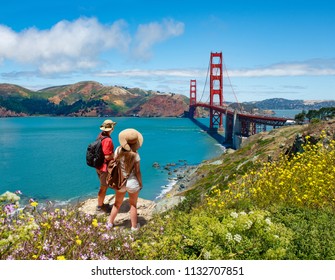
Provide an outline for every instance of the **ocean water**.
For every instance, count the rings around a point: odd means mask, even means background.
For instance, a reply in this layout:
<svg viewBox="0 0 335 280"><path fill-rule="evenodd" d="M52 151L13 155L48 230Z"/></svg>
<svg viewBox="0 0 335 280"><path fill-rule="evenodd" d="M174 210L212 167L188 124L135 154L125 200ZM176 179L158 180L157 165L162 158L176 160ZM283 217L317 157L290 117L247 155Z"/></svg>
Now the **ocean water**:
<svg viewBox="0 0 335 280"><path fill-rule="evenodd" d="M100 131L99 127L105 118L34 117L25 118L0 118L0 192L20 190L26 198L32 198L42 201L56 201L60 203L73 202L97 195L99 184L95 169L86 165L85 157L87 145L94 140ZM141 167L144 187L139 195L143 198L153 200L159 197L173 182L175 173L170 174L163 168L168 164L172 164L176 168L186 165L195 165L221 154L225 149L188 119L178 118L111 118L118 123L112 136L115 147L118 146L118 133L125 128L134 128L140 131L144 137L144 143L139 151L141 158ZM155 162L159 163L160 168L152 167ZM209 120L201 119L202 122L208 125ZM109 189L107 194L112 194L113 190Z"/></svg>
<svg viewBox="0 0 335 280"><path fill-rule="evenodd" d="M276 117L281 117L294 119L295 115L296 115L302 112L302 110L292 109L288 109L286 110L273 110L275 114Z"/></svg>

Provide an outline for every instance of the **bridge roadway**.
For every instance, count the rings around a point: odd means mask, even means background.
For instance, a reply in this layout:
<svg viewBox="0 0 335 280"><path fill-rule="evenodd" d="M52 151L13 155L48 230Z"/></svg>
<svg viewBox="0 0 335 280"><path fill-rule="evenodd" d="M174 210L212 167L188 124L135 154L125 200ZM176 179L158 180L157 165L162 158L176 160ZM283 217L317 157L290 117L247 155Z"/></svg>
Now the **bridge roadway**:
<svg viewBox="0 0 335 280"><path fill-rule="evenodd" d="M261 115L245 113L241 112L236 112L238 118L247 120L247 119L255 123L267 125L272 126L283 126L286 122L286 121L290 119L286 118L274 117ZM235 112L236 111L230 110L229 111L227 107L222 107L205 103L197 103L191 106L199 107L203 107L217 111L222 113L226 115L234 116Z"/></svg>
<svg viewBox="0 0 335 280"><path fill-rule="evenodd" d="M190 106L190 112L193 111L194 112L196 107L202 107L210 109L221 113L226 115L225 134L225 143L230 143L232 147L237 149L240 145L243 137L248 137L255 134L261 130L265 130L267 126L271 126L274 128L285 125L288 119L289 118L284 118L252 114L244 112L239 112L235 110L230 110L226 107L217 106L199 102ZM263 129L259 128L263 125Z"/></svg>

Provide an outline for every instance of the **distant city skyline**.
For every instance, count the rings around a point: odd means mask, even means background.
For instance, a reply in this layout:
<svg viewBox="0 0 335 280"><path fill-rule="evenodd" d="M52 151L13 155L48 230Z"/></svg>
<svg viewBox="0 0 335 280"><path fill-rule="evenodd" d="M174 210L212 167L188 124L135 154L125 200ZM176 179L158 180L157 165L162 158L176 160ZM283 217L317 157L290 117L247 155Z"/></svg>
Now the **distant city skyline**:
<svg viewBox="0 0 335 280"><path fill-rule="evenodd" d="M9 83L18 85L34 90L83 81L95 81L107 86L115 85L164 92L173 92L189 96L189 83L192 78L197 80L197 95L205 100L209 93L208 74L210 52L222 52L224 59L224 95L225 101L232 102L257 101L274 98L313 100L335 100L335 19L334 14L335 2L322 0L316 1L287 0L279 1L251 0L219 1L215 2L201 1L107 0L91 1L85 0L79 1L43 1L39 0L23 1L12 0L1 4L0 21L0 83Z"/></svg>

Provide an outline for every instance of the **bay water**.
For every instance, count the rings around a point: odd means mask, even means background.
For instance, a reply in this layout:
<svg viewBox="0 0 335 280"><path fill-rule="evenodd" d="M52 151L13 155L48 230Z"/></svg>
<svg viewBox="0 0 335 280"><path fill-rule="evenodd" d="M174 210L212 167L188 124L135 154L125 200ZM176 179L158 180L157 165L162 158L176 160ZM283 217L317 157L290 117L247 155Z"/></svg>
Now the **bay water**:
<svg viewBox="0 0 335 280"><path fill-rule="evenodd" d="M87 166L85 158L87 145L95 139L100 132L99 127L106 118L35 117L25 117L23 118L0 118L0 194L10 191L20 190L25 198L32 198L39 201L55 201L59 203L68 203L82 200L91 197L96 197L99 187L99 182L95 169ZM139 151L143 181L143 188L139 196L145 199L155 200L173 184L175 173L169 173L164 166L171 165L177 168L185 165L198 165L204 160L213 158L222 154L224 148L187 118L112 118L117 124L114 131L111 135L116 149L118 145L118 133L122 130L128 128L135 128L143 134L144 142ZM209 119L200 119L204 124L209 125ZM106 194L115 193L110 188ZM158 163L160 167L154 167L153 163Z"/></svg>

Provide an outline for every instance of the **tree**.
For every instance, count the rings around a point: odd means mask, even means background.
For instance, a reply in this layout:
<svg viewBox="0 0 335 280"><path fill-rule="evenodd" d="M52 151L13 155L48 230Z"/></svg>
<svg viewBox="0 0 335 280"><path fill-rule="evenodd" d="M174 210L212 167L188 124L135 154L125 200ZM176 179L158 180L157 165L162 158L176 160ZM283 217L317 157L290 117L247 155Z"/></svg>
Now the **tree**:
<svg viewBox="0 0 335 280"><path fill-rule="evenodd" d="M301 124L303 124L305 119L306 115L305 111L304 111L300 113L296 115L295 114L295 119L296 123Z"/></svg>

